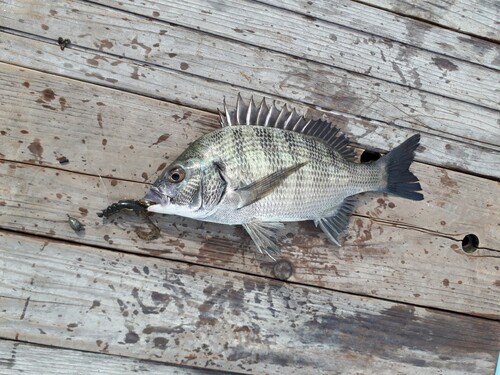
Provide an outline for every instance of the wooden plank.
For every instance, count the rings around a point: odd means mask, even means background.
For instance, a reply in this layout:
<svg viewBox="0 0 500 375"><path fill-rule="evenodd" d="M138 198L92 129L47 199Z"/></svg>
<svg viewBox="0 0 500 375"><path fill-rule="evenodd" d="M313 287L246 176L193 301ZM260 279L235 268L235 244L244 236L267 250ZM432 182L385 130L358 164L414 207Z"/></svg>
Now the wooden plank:
<svg viewBox="0 0 500 375"><path fill-rule="evenodd" d="M449 310L490 317L500 318L498 275L500 267L497 206L498 208L498 183L487 186L480 182L474 183L472 177L431 170L424 175L425 167L417 171L425 187L437 183L428 193L427 200L420 204L393 197L367 200L360 210L374 218L354 217L351 222L344 245L340 248L331 245L323 234L310 223L288 223L280 236L283 259L292 264L293 274L290 280L306 284ZM94 215L113 201L128 197L141 197L147 190L143 184L106 179L53 169L13 163L1 163L0 168L0 195L2 202L1 228L57 238L129 252L134 252L272 277L274 264L266 257L255 254L255 248L247 234L239 227L219 225L164 215L154 217L162 232L160 239L152 241L138 239L136 229L146 229L144 222L133 214L121 214L104 223ZM470 231L477 234L483 248L472 254L467 254L461 250L461 238ZM67 214L77 217L86 225L85 233L75 234L67 223ZM474 190L462 190L470 182ZM477 198L472 198L468 191L476 191ZM434 221L444 221L435 225Z"/></svg>
<svg viewBox="0 0 500 375"><path fill-rule="evenodd" d="M251 44L342 69L374 77L385 82L390 82L498 110L500 106L498 98L500 94L500 77L496 71L460 60L449 58L369 35L319 20L313 21L291 12L244 1L236 1L225 4L223 12L210 9L202 16L212 18L211 22L225 20L224 26L209 31L229 37ZM53 5L41 0L32 0L26 3L14 3L9 7L5 26L28 32L36 30L38 35L56 39L55 29L59 35L67 35L77 45L93 48L107 44L100 49L111 54L137 59L153 64L188 70L190 73L221 80L222 58L226 64L225 71L230 70L236 77L230 82L240 85L251 77L249 70L264 67L251 59L258 51L250 52L246 46L209 36L203 33L173 26L157 21L145 22L144 18L100 6L75 0L63 2L52 17ZM168 2L169 15L176 11L185 14L192 5L182 1L182 9L172 2ZM275 71L296 72L274 61L269 68ZM280 36L288 39L288 43L277 42L275 27L280 23ZM246 30L251 23L251 32L236 32L232 29ZM314 84L319 87L322 78L316 77ZM146 12L141 4L137 11ZM260 77L263 82L272 83L264 77ZM241 61L246 61L244 71L241 66ZM205 7L198 0L195 5ZM252 18L260 22L250 23ZM42 19L44 27L39 27ZM145 15L150 16L149 8Z"/></svg>
<svg viewBox="0 0 500 375"><path fill-rule="evenodd" d="M157 167L179 155L189 142L218 127L217 117L210 113L203 112L121 92L16 67L0 63L0 78L3 83L3 101L0 105L0 124L7 140L0 151L4 159L38 163L70 170L136 180L150 180L154 171L149 166L153 160L157 161ZM500 175L500 153L435 137L423 136L421 149L417 151L417 160L438 164L448 164L455 168L473 169L486 174ZM340 115L330 114L329 119L339 126L356 144L373 149L387 151L410 136L412 132L393 128L380 123L354 119ZM53 142L53 150L35 156L29 147L36 139L42 140L46 147ZM109 163L117 154L121 155L122 163ZM59 161L62 155L69 159L69 164L61 165ZM169 144L167 149L164 143L165 134L169 134ZM217 98L213 97L211 105L216 106ZM303 106L298 110L307 111ZM227 101L234 102L233 98Z"/></svg>
<svg viewBox="0 0 500 375"><path fill-rule="evenodd" d="M500 14L500 6L497 0L457 0L451 1L441 0L427 1L419 2L417 6L415 2L406 0L363 0L363 2L400 14L417 18L447 27L462 32L493 40L500 41L500 36L498 28L498 22Z"/></svg>
<svg viewBox="0 0 500 375"><path fill-rule="evenodd" d="M145 373L153 375L176 374L213 374L213 371L185 366L175 366L156 362L124 357L119 357L101 353L99 354L37 345L0 339L0 373L9 374L40 375L41 371L55 375L75 375L88 374L119 375L133 373Z"/></svg>
<svg viewBox="0 0 500 375"><path fill-rule="evenodd" d="M352 93L344 97L338 97L339 110L358 109L356 102L365 107L359 114L375 115L391 124L354 117L333 111L327 111L329 119L336 123L362 147L385 149L391 148L416 131L423 133L423 145L426 151L419 156L419 160L500 178L500 131L496 124L497 112L475 106L451 108L452 103L433 103L432 108L433 116L417 116L418 125L412 122L413 116L400 118L400 109L384 102L391 100L396 102L395 93L382 93L375 90L367 97L366 82L351 80L344 87ZM261 91L239 87L160 67L152 67L97 52L89 52L67 48L62 52L57 46L47 49L48 45L42 42L11 35L6 39L0 40L0 58L21 65L42 67L47 71L95 83L132 91L198 108L205 108L215 112L223 97L235 98L239 91L248 99L253 93L259 99ZM337 78L330 75L331 82L324 82L321 90L301 89L297 86L284 88L282 92L292 98L287 101L308 116L320 116L325 113L291 100L296 96L312 95L312 101L319 105L330 105L332 99L327 92L335 90ZM471 141L471 134L486 141L487 143ZM16 84L16 91L27 89L26 94L34 91ZM15 101L6 113L20 108ZM13 68L2 63L2 70L11 72ZM160 128L155 135L159 136L165 132ZM90 100L86 92L80 94L87 97L81 100ZM94 59L99 61L99 67L94 66ZM38 93L32 93L37 96L35 100L41 100ZM57 90L56 95L65 96ZM48 111L58 106L49 106ZM405 97L404 93L399 92L400 97ZM414 110L410 106L405 112ZM419 120L426 121L425 127ZM137 73L142 79L135 79ZM283 78L278 77L276 84ZM339 76L341 82L345 79Z"/></svg>
<svg viewBox="0 0 500 375"><path fill-rule="evenodd" d="M406 17L365 4L368 1L358 2L347 0L263 0L259 2L293 11L297 13L334 23L348 28L352 28L394 41L462 60L468 61L492 68L498 69L500 65L498 57L498 49L497 44L454 31L441 28L430 24ZM418 6L431 6L437 2L427 2ZM463 19L458 26L464 27Z"/></svg>
<svg viewBox="0 0 500 375"><path fill-rule="evenodd" d="M196 138L218 127L216 116L208 113L66 79L0 64L0 79L4 82L3 101L0 111L0 123L5 125L1 129L3 137L2 158L9 160L42 165L95 175L101 175L140 182L152 182L164 166L172 161ZM495 206L499 204L498 197L490 193L498 190L498 184L479 178L423 165L416 165L416 172L423 182L424 192L431 206L424 212L411 218L405 217L405 213L415 207L415 203L403 201L401 210L389 210L390 216L380 216L426 229L441 228L445 232L459 237L477 226L477 218L467 213L475 210L489 224L495 223ZM499 238L494 235L494 225L481 226L479 235L488 246L494 247ZM380 142L386 150L402 141L404 136L398 137L387 132ZM425 138L421 141L426 149L417 155L420 160L429 154L436 158L443 157L427 147L434 138ZM378 203L371 206L361 207L358 212L374 218L379 218ZM364 130L365 122L348 128L357 132ZM68 164L60 164L61 157L68 159ZM381 139L381 134L363 131ZM110 163L118 154L120 160ZM478 192L470 196L470 191ZM368 197L367 201L377 201ZM89 99L88 92L94 95ZM443 220L448 224L442 225Z"/></svg>
<svg viewBox="0 0 500 375"><path fill-rule="evenodd" d="M2 311L0 337L82 350L212 369L244 372L301 374L314 372L334 374L352 374L371 371L379 373L396 372L423 374L438 372L445 374L478 374L491 373L495 367L500 341L500 326L496 321L437 311L360 297L284 283L268 279L151 258L136 256L1 232L0 251L0 265L3 275L0 290Z"/></svg>

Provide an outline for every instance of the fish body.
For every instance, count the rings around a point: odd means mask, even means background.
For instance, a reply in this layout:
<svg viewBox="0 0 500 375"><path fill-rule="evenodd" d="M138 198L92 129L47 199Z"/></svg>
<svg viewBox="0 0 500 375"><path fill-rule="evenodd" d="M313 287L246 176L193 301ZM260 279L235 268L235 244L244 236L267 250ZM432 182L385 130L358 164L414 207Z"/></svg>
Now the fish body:
<svg viewBox="0 0 500 375"><path fill-rule="evenodd" d="M144 199L150 203L148 211L166 214L173 214L205 221L234 225L243 225L256 244L259 250L272 256L279 252L276 240L276 232L283 222L313 220L328 236L332 242L340 245L339 238L347 224L354 207L355 195L368 191L381 191L391 193L415 200L423 199L418 179L408 170L419 142L419 135L415 135L384 157L373 163L355 163L353 150L348 147L348 139L329 123L321 120L307 120L285 106L279 110L274 104L269 108L264 100L257 108L252 99L247 106L239 96L236 110L219 114L223 127L201 137L190 145L171 165L166 168L155 182Z"/></svg>

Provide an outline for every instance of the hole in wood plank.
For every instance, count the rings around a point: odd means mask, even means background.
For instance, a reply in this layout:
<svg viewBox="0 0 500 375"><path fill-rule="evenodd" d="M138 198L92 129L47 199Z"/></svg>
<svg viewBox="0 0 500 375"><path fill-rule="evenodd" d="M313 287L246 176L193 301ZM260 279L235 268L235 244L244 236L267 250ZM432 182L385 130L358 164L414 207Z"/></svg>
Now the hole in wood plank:
<svg viewBox="0 0 500 375"><path fill-rule="evenodd" d="M479 238L474 234L468 234L463 238L462 243L462 249L467 253L472 253L476 251L478 249L479 245Z"/></svg>
<svg viewBox="0 0 500 375"><path fill-rule="evenodd" d="M363 163L370 162L378 160L381 156L381 154L380 153L368 150L364 150L360 157L360 162Z"/></svg>

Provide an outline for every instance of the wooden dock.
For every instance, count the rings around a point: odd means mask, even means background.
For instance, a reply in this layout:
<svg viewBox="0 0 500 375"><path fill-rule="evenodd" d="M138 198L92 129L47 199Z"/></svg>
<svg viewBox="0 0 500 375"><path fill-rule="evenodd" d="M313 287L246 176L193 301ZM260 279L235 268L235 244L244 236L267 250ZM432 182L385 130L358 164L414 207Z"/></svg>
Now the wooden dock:
<svg viewBox="0 0 500 375"><path fill-rule="evenodd" d="M494 374L500 348L500 59L499 6L496 0L445 1L423 2L417 8L408 1L380 0L265 0L201 1L197 0L87 1L0 0L0 374L194 374L217 373L295 374ZM143 219L125 211L104 221L95 214L118 199L143 197L150 182L196 138L219 127L217 111L225 100L234 106L238 92L244 99L265 97L290 105L306 116L323 117L338 125L359 151L386 152L416 132L423 137L412 169L421 181L426 200L415 202L380 194L361 196L342 248L334 247L312 223L287 224L280 236L282 251L279 266L258 253L243 228L204 223L177 217L153 216L162 231L159 240L142 241L136 232L147 229ZM478 237L479 247L466 253L462 246L469 233ZM85 231L77 233L68 225L68 214L85 224Z"/></svg>

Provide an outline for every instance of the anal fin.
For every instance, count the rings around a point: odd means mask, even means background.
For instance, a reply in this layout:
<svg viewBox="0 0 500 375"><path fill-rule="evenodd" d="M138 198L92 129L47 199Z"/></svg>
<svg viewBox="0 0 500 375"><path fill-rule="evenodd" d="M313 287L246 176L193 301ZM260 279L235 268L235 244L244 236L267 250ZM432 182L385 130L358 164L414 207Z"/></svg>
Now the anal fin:
<svg viewBox="0 0 500 375"><path fill-rule="evenodd" d="M350 216L354 210L354 206L356 201L355 197L351 196L346 198L339 206L337 206L332 215L328 217L321 218L314 220L315 225L320 227L323 232L327 235L331 242L341 247L340 241L340 237L343 231L347 228L349 221Z"/></svg>
<svg viewBox="0 0 500 375"><path fill-rule="evenodd" d="M277 260L273 257L280 254L280 249L277 244L277 238L276 236L278 231L283 228L283 224L279 222L253 222L251 223L243 224L243 226L250 236L256 245L259 252L267 255L274 260Z"/></svg>

